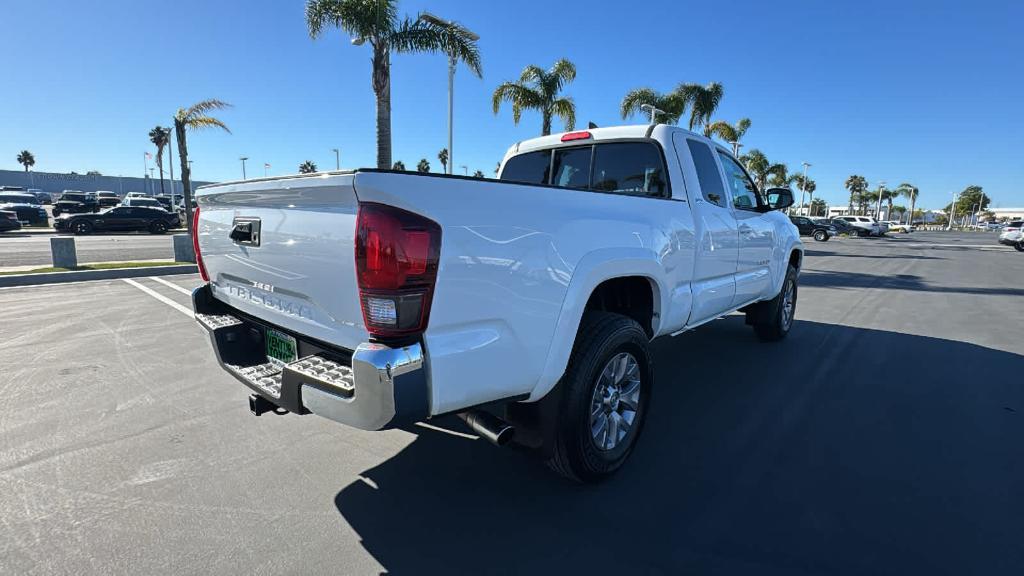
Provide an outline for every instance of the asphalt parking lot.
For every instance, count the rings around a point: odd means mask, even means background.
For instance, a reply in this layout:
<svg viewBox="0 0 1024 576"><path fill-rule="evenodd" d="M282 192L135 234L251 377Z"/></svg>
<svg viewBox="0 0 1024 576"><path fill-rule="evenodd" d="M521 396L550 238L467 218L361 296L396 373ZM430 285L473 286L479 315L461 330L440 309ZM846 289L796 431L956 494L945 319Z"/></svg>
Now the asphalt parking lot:
<svg viewBox="0 0 1024 576"><path fill-rule="evenodd" d="M184 275L0 290L0 574L458 574L900 574L1021 574L1024 553L1024 255L994 244L993 235L920 233L886 239L847 239L808 244L794 331L782 344L760 344L738 315L654 344L658 388L644 435L628 467L599 487L570 486L517 450L494 448L448 419L381 433L359 432L312 416L250 416L244 388L217 367L205 335L189 316L187 292L199 279Z"/></svg>

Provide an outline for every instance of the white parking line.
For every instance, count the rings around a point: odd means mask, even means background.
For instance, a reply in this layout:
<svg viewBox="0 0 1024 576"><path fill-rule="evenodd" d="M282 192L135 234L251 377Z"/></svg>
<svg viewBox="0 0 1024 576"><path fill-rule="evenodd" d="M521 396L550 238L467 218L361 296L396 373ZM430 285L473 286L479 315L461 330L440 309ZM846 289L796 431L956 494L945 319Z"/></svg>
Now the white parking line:
<svg viewBox="0 0 1024 576"><path fill-rule="evenodd" d="M164 296L141 284L131 279L126 278L122 278L122 281L137 288L147 294L153 297L159 301L168 305L191 318L193 318L194 314L192 310Z"/></svg>
<svg viewBox="0 0 1024 576"><path fill-rule="evenodd" d="M182 287L178 285L165 280L159 277L150 277L154 280L181 293L191 297L192 293L191 291Z"/></svg>

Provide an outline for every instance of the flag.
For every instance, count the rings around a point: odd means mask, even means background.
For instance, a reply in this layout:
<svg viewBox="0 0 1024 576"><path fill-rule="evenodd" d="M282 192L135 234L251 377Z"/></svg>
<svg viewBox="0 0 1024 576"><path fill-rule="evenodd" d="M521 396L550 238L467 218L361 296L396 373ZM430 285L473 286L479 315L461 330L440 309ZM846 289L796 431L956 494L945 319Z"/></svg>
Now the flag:
<svg viewBox="0 0 1024 576"><path fill-rule="evenodd" d="M268 169L272 166L268 163L265 163L263 167Z"/></svg>
<svg viewBox="0 0 1024 576"><path fill-rule="evenodd" d="M151 159L152 157L152 156L148 151L144 153L146 157Z"/></svg>

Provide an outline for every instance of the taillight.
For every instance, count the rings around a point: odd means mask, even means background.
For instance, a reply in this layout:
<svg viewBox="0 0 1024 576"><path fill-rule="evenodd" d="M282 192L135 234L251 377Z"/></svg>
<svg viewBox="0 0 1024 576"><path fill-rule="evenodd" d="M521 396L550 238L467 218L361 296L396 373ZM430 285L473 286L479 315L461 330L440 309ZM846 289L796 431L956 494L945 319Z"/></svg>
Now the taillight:
<svg viewBox="0 0 1024 576"><path fill-rule="evenodd" d="M361 202L358 213L355 243L356 274L365 326L372 336L385 338L421 333L427 326L433 291L437 274L441 235L440 225L419 215L390 206Z"/></svg>
<svg viewBox="0 0 1024 576"><path fill-rule="evenodd" d="M209 278L202 259L199 240L198 238L199 234L199 223L200 209L197 205L193 211L192 240L196 261L201 277L204 282L209 282Z"/></svg>

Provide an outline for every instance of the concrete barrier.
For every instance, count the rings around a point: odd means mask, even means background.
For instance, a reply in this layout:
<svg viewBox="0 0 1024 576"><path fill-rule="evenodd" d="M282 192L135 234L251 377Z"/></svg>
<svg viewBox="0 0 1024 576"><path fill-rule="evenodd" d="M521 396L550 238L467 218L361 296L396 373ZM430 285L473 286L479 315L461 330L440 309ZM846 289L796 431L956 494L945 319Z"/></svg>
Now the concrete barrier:
<svg viewBox="0 0 1024 576"><path fill-rule="evenodd" d="M190 263L181 265L112 269L90 270L44 273L10 275L0 276L0 288L72 282L153 276L162 276L182 274L194 274L198 272L198 267Z"/></svg>
<svg viewBox="0 0 1024 576"><path fill-rule="evenodd" d="M188 262L195 263L196 261L191 235L185 234L177 234L172 237L173 239L174 260L177 262Z"/></svg>
<svg viewBox="0 0 1024 576"><path fill-rule="evenodd" d="M50 240L52 259L52 264L54 267L67 268L73 268L78 266L75 239L72 237L52 237Z"/></svg>

